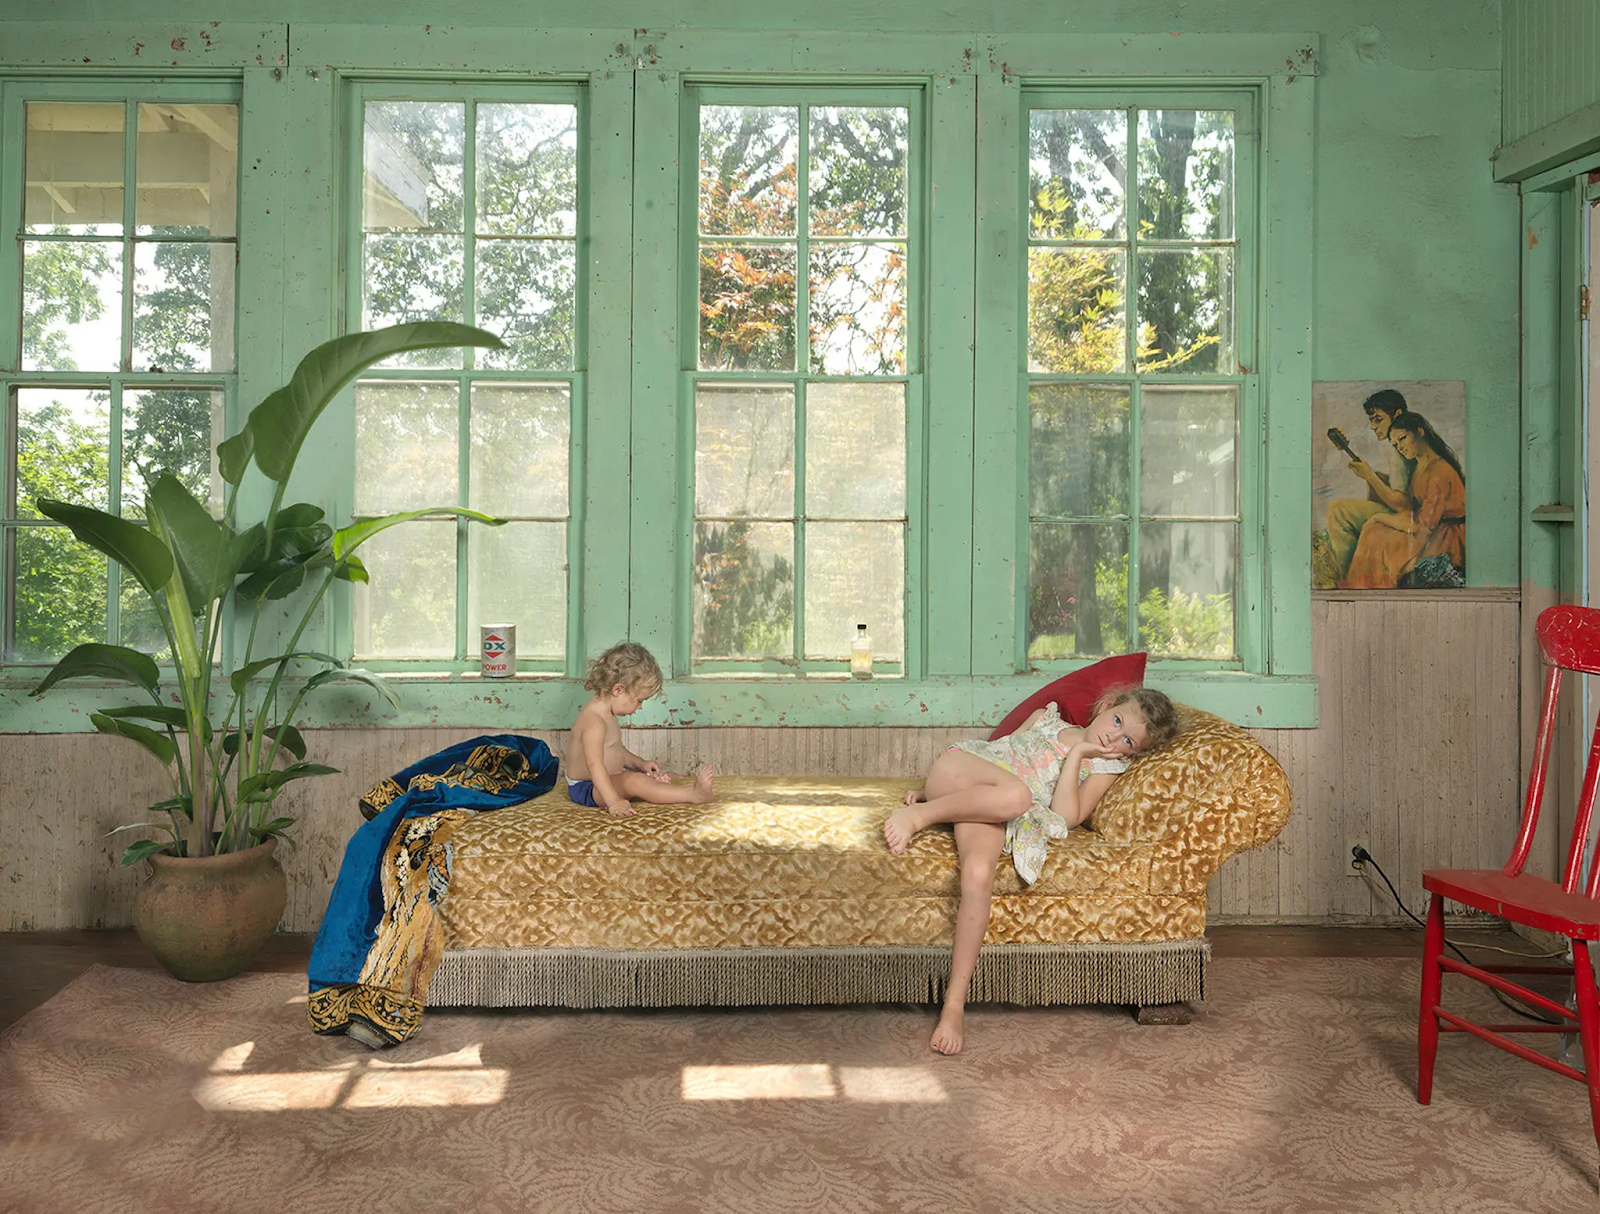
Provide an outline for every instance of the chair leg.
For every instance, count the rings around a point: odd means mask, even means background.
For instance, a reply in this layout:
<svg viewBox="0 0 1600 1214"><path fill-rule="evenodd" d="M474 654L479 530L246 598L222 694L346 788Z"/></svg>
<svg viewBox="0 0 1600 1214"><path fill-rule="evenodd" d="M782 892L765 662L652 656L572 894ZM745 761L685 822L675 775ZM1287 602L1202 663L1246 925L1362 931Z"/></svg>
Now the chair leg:
<svg viewBox="0 0 1600 1214"><path fill-rule="evenodd" d="M1597 995L1594 972L1586 941L1572 940L1576 994L1576 1003L1583 1060L1591 1108L1592 1123L1598 1146L1600 1144L1600 999Z"/></svg>
<svg viewBox="0 0 1600 1214"><path fill-rule="evenodd" d="M1434 1068L1439 1037L1439 1021L1433 1009L1439 1005L1442 988L1442 971L1438 963L1444 941L1442 894L1434 893L1431 898L1425 933L1418 1038L1418 1072L1417 1095L1419 1103L1426 1105L1430 1102Z"/></svg>

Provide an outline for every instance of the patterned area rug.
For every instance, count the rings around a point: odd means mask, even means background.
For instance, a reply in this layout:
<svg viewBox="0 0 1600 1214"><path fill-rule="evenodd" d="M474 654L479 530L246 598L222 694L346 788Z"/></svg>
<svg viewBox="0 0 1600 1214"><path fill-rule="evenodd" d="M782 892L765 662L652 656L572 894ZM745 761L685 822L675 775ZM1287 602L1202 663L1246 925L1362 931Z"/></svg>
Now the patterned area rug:
<svg viewBox="0 0 1600 1214"><path fill-rule="evenodd" d="M704 1012L430 1014L418 1038L386 1054L306 1032L301 979L265 973L210 986L187 986L152 972L96 967L0 1037L0 1209L11 1211L270 1211L274 1214L359 1210L746 1212L995 1211L1366 1211L1468 1214L1596 1210L1597 1153L1582 1087L1456 1035L1443 1041L1432 1107L1413 1100L1416 962L1401 960L1218 959L1206 1007L1189 1027L1140 1027L1118 1009L972 1009L966 1053L948 1060L927 1051L932 1009L893 1007Z"/></svg>

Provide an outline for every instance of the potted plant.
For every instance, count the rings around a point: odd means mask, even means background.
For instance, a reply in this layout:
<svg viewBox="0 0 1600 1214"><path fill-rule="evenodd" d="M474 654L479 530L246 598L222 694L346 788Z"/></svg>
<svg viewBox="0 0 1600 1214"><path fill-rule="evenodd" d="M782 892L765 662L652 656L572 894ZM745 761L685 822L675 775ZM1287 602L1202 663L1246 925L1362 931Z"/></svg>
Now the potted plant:
<svg viewBox="0 0 1600 1214"><path fill-rule="evenodd" d="M369 365L408 351L461 346L504 346L494 335L461 324L426 322L352 334L320 345L301 361L289 382L254 407L241 431L218 446L219 468L228 492L220 521L175 477L164 473L152 481L144 507L148 528L87 506L40 498L37 509L118 563L150 595L166 635L172 668L165 673L148 654L113 644L83 644L68 652L31 693L38 696L65 679L84 677L133 682L152 702L91 713L96 730L128 738L166 767L173 795L149 808L158 819L115 828L155 832L124 850L122 864L149 862L152 870L136 896L135 925L147 946L175 976L194 982L228 977L244 969L275 929L285 905L286 879L272 852L294 820L272 814L277 795L290 782L337 770L306 759L306 742L294 723L307 695L337 680L359 680L398 704L387 682L329 655L299 649L302 635L334 581L366 582L369 576L355 552L367 539L399 523L424 515L461 515L496 526L500 520L452 505L359 520L336 530L313 503L283 503L286 487L311 427L336 394ZM234 523L238 489L252 461L274 488L265 517L240 531ZM266 644L282 651L258 657L264 612L302 590L303 609L282 621L288 642ZM216 684L222 635L231 617L249 617L242 652L224 687Z"/></svg>

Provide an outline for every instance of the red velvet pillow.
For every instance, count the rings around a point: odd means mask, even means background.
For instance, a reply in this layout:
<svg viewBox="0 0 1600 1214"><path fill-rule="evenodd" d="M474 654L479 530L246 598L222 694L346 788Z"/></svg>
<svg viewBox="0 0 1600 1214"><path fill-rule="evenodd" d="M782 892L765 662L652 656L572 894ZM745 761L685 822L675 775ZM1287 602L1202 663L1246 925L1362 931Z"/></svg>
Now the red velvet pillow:
<svg viewBox="0 0 1600 1214"><path fill-rule="evenodd" d="M1001 738L1016 730L1029 715L1051 702L1056 702L1063 718L1073 725L1086 726L1092 718L1093 706L1102 694L1112 687L1143 684L1147 657L1145 651L1110 657L1068 674L1032 694L1009 713L990 735L990 740Z"/></svg>

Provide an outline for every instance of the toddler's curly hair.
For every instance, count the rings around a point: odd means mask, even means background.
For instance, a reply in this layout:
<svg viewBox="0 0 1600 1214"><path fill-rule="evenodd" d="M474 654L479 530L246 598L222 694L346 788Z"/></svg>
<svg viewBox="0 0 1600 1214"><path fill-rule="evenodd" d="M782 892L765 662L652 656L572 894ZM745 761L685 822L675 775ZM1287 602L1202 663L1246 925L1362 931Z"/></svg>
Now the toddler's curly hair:
<svg viewBox="0 0 1600 1214"><path fill-rule="evenodd" d="M1110 687L1094 704L1093 714L1097 716L1108 709L1127 703L1135 705L1146 721L1146 738L1141 753L1147 753L1165 746L1178 736L1181 727L1176 706L1165 694L1157 690L1140 686Z"/></svg>
<svg viewBox="0 0 1600 1214"><path fill-rule="evenodd" d="M645 647L633 642L622 642L610 648L589 662L584 687L597 695L606 695L614 686L621 685L629 691L647 696L656 694L663 687L663 674L657 661Z"/></svg>

